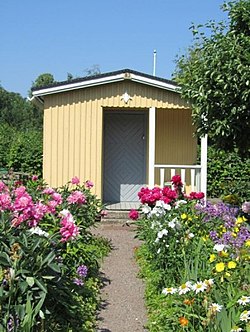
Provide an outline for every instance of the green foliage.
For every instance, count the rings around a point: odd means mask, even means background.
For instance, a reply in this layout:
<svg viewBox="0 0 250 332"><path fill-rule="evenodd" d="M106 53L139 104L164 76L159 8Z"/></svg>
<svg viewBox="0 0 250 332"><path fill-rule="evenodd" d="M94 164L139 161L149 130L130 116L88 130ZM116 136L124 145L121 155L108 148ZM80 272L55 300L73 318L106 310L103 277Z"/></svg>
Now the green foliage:
<svg viewBox="0 0 250 332"><path fill-rule="evenodd" d="M250 147L249 135L250 83L250 53L249 55L250 43L249 25L250 17L250 4L249 0L233 1L224 6L224 10L229 12L229 23L226 25L222 23L216 25L212 20L203 26L191 27L194 37L194 43L189 49L186 55L181 56L177 61L176 77L176 81L180 84L183 97L190 101L193 111L193 121L197 129L197 134L202 135L208 133L214 144L223 149L232 150L237 147L242 155L247 155ZM202 28L209 30L208 37Z"/></svg>
<svg viewBox="0 0 250 332"><path fill-rule="evenodd" d="M0 124L6 124L19 130L38 129L42 129L43 116L42 112L35 107L29 102L26 99L22 98L20 94L12 92L7 91L0 86Z"/></svg>
<svg viewBox="0 0 250 332"><path fill-rule="evenodd" d="M15 171L41 175L42 173L42 132L39 130L35 130L21 131L17 130L13 127L6 124L0 124L0 166L9 169L11 168Z"/></svg>
<svg viewBox="0 0 250 332"><path fill-rule="evenodd" d="M231 152L223 150L219 150L215 147L208 147L208 163L207 186L207 193L208 197L221 198L228 195L232 195L237 196L239 201L249 200L250 196L249 170L250 168L250 158L244 158L239 155L236 150Z"/></svg>
<svg viewBox="0 0 250 332"><path fill-rule="evenodd" d="M46 187L41 181L34 180L28 182L26 187L20 187L4 186L2 182L0 192L7 200L1 201L0 246L0 330L16 332L42 332L49 331L88 332L95 331L95 321L100 283L98 271L100 259L109 251L106 240L93 237L88 228L94 225L101 209L101 203L90 191L87 187L79 185L69 190L70 182L56 192ZM67 216L69 222L78 227L79 233L66 241L62 241L63 233L62 216ZM69 202L68 197L77 191L84 195L86 201L82 204ZM86 276L82 277L76 270L81 264L88 268ZM78 284L74 282L78 278L82 283ZM10 199L12 205L8 204Z"/></svg>
<svg viewBox="0 0 250 332"><path fill-rule="evenodd" d="M49 73L42 73L44 74L40 74L36 79L34 83L33 81L32 88L37 88L50 85L51 84L55 83L55 80L53 75Z"/></svg>

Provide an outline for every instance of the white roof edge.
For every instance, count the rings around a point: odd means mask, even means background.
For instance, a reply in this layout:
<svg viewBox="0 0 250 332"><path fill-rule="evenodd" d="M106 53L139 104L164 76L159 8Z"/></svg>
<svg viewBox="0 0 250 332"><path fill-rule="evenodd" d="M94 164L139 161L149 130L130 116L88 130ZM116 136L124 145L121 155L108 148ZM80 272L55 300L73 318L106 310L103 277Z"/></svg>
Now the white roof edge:
<svg viewBox="0 0 250 332"><path fill-rule="evenodd" d="M131 73L129 73L129 77L126 72L106 77L94 78L90 80L86 80L81 82L67 83L62 85L39 89L32 92L33 97L37 97L57 93L88 87L109 83L125 80L129 80L148 85L176 92L180 89L176 85L169 83L160 81L160 80L148 78L146 77Z"/></svg>
<svg viewBox="0 0 250 332"><path fill-rule="evenodd" d="M179 92L179 87L173 84L165 82L163 82L159 80L145 77L134 74L131 74L131 79L136 82L146 84L157 87L176 92Z"/></svg>

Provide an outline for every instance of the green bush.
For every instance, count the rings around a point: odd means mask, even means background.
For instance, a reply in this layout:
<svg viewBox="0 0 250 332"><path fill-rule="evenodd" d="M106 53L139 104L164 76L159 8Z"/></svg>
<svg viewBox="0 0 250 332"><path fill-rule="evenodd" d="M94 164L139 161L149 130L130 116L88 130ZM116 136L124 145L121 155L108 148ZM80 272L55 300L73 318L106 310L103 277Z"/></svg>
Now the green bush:
<svg viewBox="0 0 250 332"><path fill-rule="evenodd" d="M237 152L238 151L231 152L227 152L223 150L219 150L213 147L208 147L208 163L207 186L207 193L208 197L217 198L222 198L228 195L236 195L241 198L242 201L249 200L250 196L249 172L250 166L250 158L241 158Z"/></svg>
<svg viewBox="0 0 250 332"><path fill-rule="evenodd" d="M15 171L28 173L42 175L42 131L38 130L34 130L20 131L6 124L0 124L0 167L8 169L12 168Z"/></svg>

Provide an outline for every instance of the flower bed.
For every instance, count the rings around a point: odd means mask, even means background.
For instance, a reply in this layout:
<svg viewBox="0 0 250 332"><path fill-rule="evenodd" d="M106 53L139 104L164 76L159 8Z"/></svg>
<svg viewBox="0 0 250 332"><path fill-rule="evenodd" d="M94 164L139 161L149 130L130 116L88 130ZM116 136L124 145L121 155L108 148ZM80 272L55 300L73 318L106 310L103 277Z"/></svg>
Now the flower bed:
<svg viewBox="0 0 250 332"><path fill-rule="evenodd" d="M98 277L98 262L109 250L106 240L93 237L88 228L94 225L102 207L100 201L91 193L92 181L87 181L81 186L79 179L75 177L71 182L57 190L48 187L35 176L25 186L21 183L17 182L7 185L0 181L0 214L1 218L0 229L0 331L16 332L55 331L94 331L100 281Z"/></svg>
<svg viewBox="0 0 250 332"><path fill-rule="evenodd" d="M181 179L179 176L173 178L174 191L167 187L149 189L144 187L139 194L142 204L140 217L137 221L138 229L137 236L145 242L137 252L137 256L141 269L141 274L146 282L146 298L149 315L148 327L150 332L177 331L211 331L231 332L250 331L250 229L247 223L247 218L249 211L242 211L222 203L214 205L202 202L203 193L192 193L188 197L183 195ZM139 215L132 211L131 217L136 220Z"/></svg>

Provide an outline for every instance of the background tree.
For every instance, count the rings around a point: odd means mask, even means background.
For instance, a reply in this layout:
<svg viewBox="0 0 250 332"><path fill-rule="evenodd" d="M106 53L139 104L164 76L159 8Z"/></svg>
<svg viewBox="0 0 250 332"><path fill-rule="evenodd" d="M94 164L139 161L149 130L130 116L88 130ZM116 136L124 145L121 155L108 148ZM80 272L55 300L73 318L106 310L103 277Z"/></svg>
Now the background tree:
<svg viewBox="0 0 250 332"><path fill-rule="evenodd" d="M237 147L240 153L243 157L249 155L250 140L249 139L250 132L249 128L250 124L250 0L236 0L223 5L222 9L228 12L228 22L215 24L212 20L203 26L191 27L194 38L194 43L188 50L186 55L179 57L175 74L175 80L180 84L183 97L190 101L193 112L193 121L197 129L197 134L202 135L208 132L212 143L218 147L227 150L232 150Z"/></svg>
<svg viewBox="0 0 250 332"><path fill-rule="evenodd" d="M49 73L44 73L42 74L41 74L36 78L35 82L32 83L32 88L36 88L46 86L52 84L56 82L53 75Z"/></svg>

